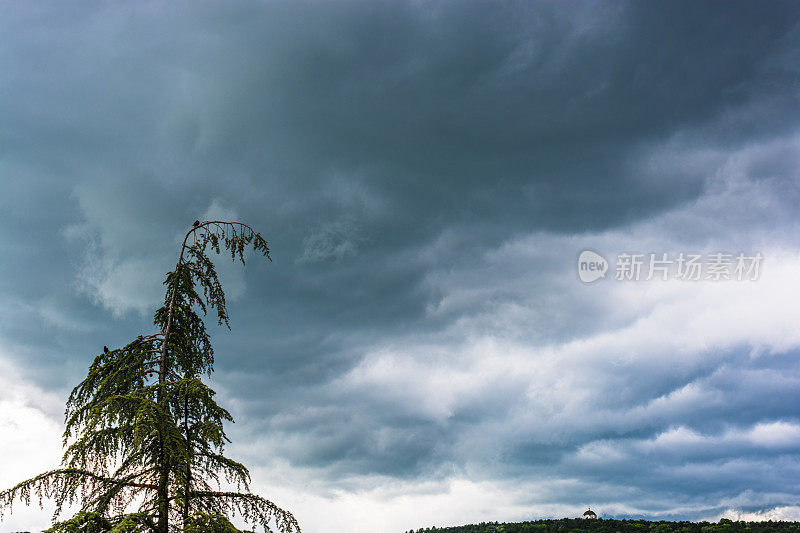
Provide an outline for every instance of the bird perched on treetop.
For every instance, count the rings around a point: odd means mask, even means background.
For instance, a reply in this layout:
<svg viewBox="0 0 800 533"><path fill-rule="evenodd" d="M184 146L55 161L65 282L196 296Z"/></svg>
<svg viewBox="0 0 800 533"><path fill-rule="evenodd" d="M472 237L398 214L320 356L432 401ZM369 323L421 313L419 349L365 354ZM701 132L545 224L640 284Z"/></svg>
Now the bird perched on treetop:
<svg viewBox="0 0 800 533"><path fill-rule="evenodd" d="M196 227L200 225L200 224L199 220L197 220L193 223L193 227Z"/></svg>
<svg viewBox="0 0 800 533"><path fill-rule="evenodd" d="M109 348L106 346L104 346L104 353L108 353L109 352Z"/></svg>

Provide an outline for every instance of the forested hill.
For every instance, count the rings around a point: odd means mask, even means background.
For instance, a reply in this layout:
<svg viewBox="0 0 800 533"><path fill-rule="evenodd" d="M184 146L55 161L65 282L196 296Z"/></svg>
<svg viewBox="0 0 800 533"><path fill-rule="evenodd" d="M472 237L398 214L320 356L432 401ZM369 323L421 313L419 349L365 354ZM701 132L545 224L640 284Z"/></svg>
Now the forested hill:
<svg viewBox="0 0 800 533"><path fill-rule="evenodd" d="M800 522L733 522L723 518L719 523L699 522L684 522L602 519L590 520L576 519L545 520L511 523L489 523L439 528L435 527L415 530L408 533L674 533L765 533L769 532L800 533Z"/></svg>

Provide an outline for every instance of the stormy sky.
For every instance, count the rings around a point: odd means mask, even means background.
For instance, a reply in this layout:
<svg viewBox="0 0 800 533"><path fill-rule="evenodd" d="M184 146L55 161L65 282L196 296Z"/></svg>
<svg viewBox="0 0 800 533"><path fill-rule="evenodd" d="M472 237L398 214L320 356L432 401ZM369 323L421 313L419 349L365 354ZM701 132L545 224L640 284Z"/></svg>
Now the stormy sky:
<svg viewBox="0 0 800 533"><path fill-rule="evenodd" d="M162 300L164 274L174 266L182 236L195 219L241 219L261 231L271 246L273 263L250 257L244 269L220 258L220 270L229 299L233 330L212 327L217 362L212 384L236 418L228 451L251 468L254 490L293 512L306 532L398 533L412 528L580 515L589 504L601 517L667 519L800 518L800 5L793 2L467 2L5 2L0 5L0 478L3 488L59 463L64 400L104 344L115 348L152 329L152 313ZM616 279L619 254L762 255L757 279ZM577 257L591 249L609 261L607 277L585 284L578 277ZM50 513L20 507L0 525L1 530L44 528Z"/></svg>

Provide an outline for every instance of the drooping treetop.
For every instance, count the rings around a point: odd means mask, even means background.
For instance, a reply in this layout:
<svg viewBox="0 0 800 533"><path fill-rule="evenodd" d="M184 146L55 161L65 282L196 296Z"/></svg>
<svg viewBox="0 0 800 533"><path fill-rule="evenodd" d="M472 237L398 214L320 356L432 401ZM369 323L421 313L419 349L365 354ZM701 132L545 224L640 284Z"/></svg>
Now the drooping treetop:
<svg viewBox="0 0 800 533"><path fill-rule="evenodd" d="M250 248L270 260L268 245L261 235L242 222L196 221L183 238L175 270L167 272L165 302L154 314L155 333L138 335L124 347L104 350L93 360L85 379L74 388L66 404L65 450L60 468L48 471L0 492L0 518L4 510L11 511L15 499L29 505L31 497L52 499L57 506L50 533L140 532L237 533L229 518L236 514L248 523L284 533L299 533L300 528L292 514L249 490L249 473L245 466L224 455L224 445L228 442L223 423L233 421L229 412L217 404L214 391L202 380L214 371L214 351L203 318L211 308L215 313L219 324L230 327L224 292L208 252L227 253L244 264L244 252ZM79 506L78 514L67 520L57 521L65 506Z"/></svg>

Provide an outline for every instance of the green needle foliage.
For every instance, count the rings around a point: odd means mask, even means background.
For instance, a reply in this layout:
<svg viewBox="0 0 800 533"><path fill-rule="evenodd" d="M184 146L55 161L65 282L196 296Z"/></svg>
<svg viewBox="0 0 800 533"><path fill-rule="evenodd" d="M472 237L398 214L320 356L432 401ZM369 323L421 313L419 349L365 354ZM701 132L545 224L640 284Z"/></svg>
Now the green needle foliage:
<svg viewBox="0 0 800 533"><path fill-rule="evenodd" d="M248 522L272 532L271 525L282 533L299 533L300 529L292 514L248 490L249 474L245 466L223 455L226 438L224 423L233 421L230 413L215 402L214 392L200 379L213 373L214 352L203 318L211 307L221 325L230 326L224 294L208 252L228 251L233 259L244 263L244 250L251 248L269 259L268 243L248 225L236 222L210 221L195 224L185 235L175 270L167 273L165 304L157 310L153 321L159 332L138 337L122 348L103 352L95 358L85 379L73 390L67 402L62 467L39 475L0 493L0 518L16 499L28 505L32 497L53 499L56 505L55 522L65 506L80 505L80 511L71 519L54 523L48 533L150 532L155 533L238 533L226 516L236 513ZM223 484L236 490L220 490Z"/></svg>

